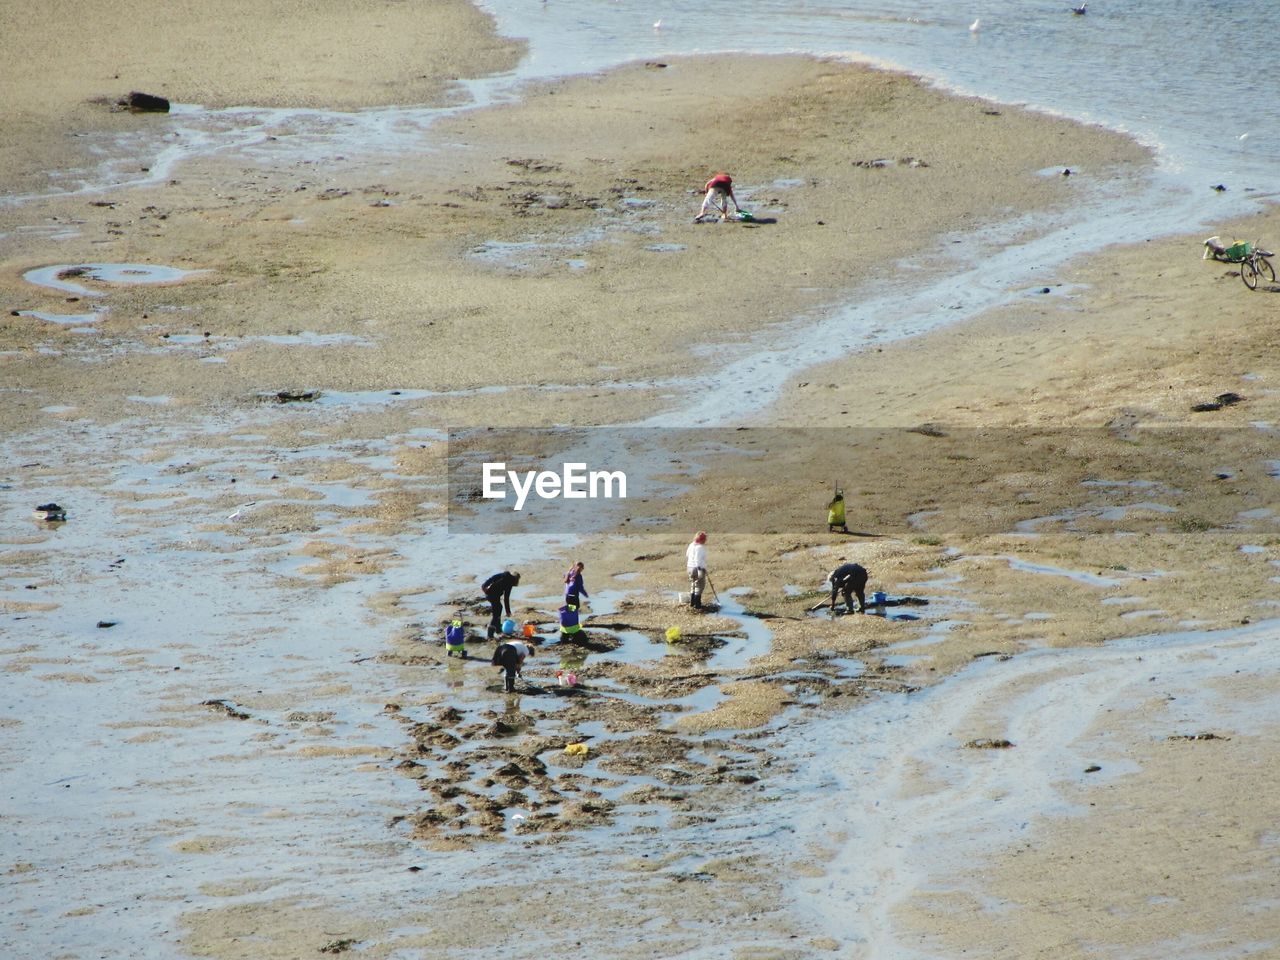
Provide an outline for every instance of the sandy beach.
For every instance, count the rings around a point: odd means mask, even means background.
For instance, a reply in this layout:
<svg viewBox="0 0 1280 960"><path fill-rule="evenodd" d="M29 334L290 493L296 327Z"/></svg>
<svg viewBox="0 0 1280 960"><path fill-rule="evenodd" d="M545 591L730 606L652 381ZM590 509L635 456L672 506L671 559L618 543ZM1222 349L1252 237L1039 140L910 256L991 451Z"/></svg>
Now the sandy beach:
<svg viewBox="0 0 1280 960"><path fill-rule="evenodd" d="M4 441L0 658L17 691L0 718L12 826L5 847L7 945L15 955L270 958L348 952L376 958L560 955L586 946L614 957L1039 956L1270 955L1275 811L1274 625L1279 538L1276 284L1246 290L1232 265L1201 259L1203 236L1130 237L1039 272L999 306L950 323L981 290L950 293L925 329L820 338L820 358L775 376L770 359L851 304L888 302L1036 239L1032 225L1147 186L1152 154L1116 132L935 90L908 76L827 58L719 56L643 59L603 73L502 87L525 48L466 3L359 3L296 14L290 4L155 7L137 1L96 22L55 3L37 16L0 13L6 144L0 148L0 435ZM661 426L663 492L628 502L624 521L584 536L556 527L509 539L450 533L447 430ZM477 580L503 565L523 571L512 614L540 626L523 696L505 700L490 667L444 660L439 623L464 615L477 659L488 659ZM914 600L859 616L824 615L824 574L846 558L869 569L868 590ZM552 642L563 567L581 556L592 591L587 645ZM684 545L707 529L718 610L681 607ZM756 223L693 223L705 178L727 168ZM989 800L1025 812L1016 835L932 812ZM66 883L62 823L85 863L110 879L113 897ZM1222 237L1276 237L1280 211L1217 225ZM708 397L756 378L767 400L720 412ZM111 109L131 89L172 98L169 116ZM834 484L847 495L849 535L823 523ZM65 525L31 518L50 499L69 507ZM19 50L45 52L48 74L23 70ZM113 779L75 783L87 755ZM555 435L530 433L527 452L557 452Z"/></svg>

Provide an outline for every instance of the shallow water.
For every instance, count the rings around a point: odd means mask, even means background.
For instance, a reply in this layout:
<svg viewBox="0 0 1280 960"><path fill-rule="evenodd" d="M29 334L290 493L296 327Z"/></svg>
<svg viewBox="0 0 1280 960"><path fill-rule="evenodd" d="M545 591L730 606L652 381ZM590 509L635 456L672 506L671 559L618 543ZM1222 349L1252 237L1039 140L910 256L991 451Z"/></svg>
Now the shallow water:
<svg viewBox="0 0 1280 960"><path fill-rule="evenodd" d="M1280 726L1280 703L1233 698L1212 681L1240 677L1274 677L1280 668L1280 620L1217 633L1188 633L1125 640L1092 650L1036 650L1000 663L979 661L958 676L912 697L886 697L842 717L814 721L810 742L840 742L846 748L837 756L815 749L786 792L799 812L797 842L825 845L834 829L849 836L822 879L802 882L796 911L843 943L850 957L934 957L904 942L893 920L893 909L918 894L944 886L968 889L982 874L974 869L1014 839L1032 839L1042 819L1082 813L1062 793L1064 786L1082 784L1088 765L1103 763L1102 782L1135 769L1117 755L1106 734L1106 714L1126 712L1150 699L1154 676L1159 694L1168 697L1167 715L1143 723L1161 733L1226 729L1259 736ZM1017 747L992 756L958 749L974 730L1010 739Z"/></svg>

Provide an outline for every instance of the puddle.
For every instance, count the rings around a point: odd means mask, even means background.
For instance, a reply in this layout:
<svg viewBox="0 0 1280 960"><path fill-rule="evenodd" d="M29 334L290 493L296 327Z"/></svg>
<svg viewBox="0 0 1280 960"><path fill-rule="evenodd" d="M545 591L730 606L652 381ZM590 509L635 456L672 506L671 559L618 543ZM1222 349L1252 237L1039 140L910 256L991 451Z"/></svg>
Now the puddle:
<svg viewBox="0 0 1280 960"><path fill-rule="evenodd" d="M1153 502L1144 502L1136 504L1118 506L1105 509L1097 514L1099 519L1110 521L1119 521L1125 519L1131 512L1138 511L1151 512L1169 514L1177 512L1176 508Z"/></svg>
<svg viewBox="0 0 1280 960"><path fill-rule="evenodd" d="M643 249L653 252L682 252L687 249L686 245L678 243L656 243L647 245Z"/></svg>
<svg viewBox="0 0 1280 960"><path fill-rule="evenodd" d="M714 672L723 672L747 667L753 659L769 652L772 641L772 633L761 619L748 615L745 607L735 598L752 593L750 587L736 587L720 595L720 609L717 615L738 621L738 629L744 636L739 637L727 636L723 638L728 642L712 654L706 666Z"/></svg>
<svg viewBox="0 0 1280 960"><path fill-rule="evenodd" d="M58 314L41 311L29 310L18 310L18 316L28 316L47 322L67 326L72 326L96 323L102 319L107 310L103 309L86 314ZM86 329L85 332L97 332L91 329Z"/></svg>
<svg viewBox="0 0 1280 960"><path fill-rule="evenodd" d="M947 639L951 631L957 628L969 625L967 621L940 620L930 625L926 633L920 637L903 640L883 648L888 651L905 650L912 650L935 645Z"/></svg>
<svg viewBox="0 0 1280 960"><path fill-rule="evenodd" d="M1123 579L1096 574L1029 562L1010 556L1004 556L996 558L1006 560L1012 570L1037 574L1064 577L1085 585L1109 587L1121 585L1128 581Z"/></svg>
<svg viewBox="0 0 1280 960"><path fill-rule="evenodd" d="M1071 163L1064 163L1040 169L1036 171L1037 175L1043 177L1053 177L1067 179L1081 174L1081 168ZM1064 177L1064 171L1070 171L1068 175Z"/></svg>
<svg viewBox="0 0 1280 960"><path fill-rule="evenodd" d="M73 279L82 278L108 284L121 285L175 283L206 270L185 270L168 266L149 264L133 264L91 263L86 264L62 264L33 269L25 272L23 278L33 284L60 291L83 295L90 295L103 292L74 283Z"/></svg>
<svg viewBox="0 0 1280 960"><path fill-rule="evenodd" d="M1158 482L1144 479L1116 479L1110 480L1093 479L1083 481L1082 485L1087 487L1108 488L1153 489L1162 486Z"/></svg>
<svg viewBox="0 0 1280 960"><path fill-rule="evenodd" d="M1276 511L1269 508L1258 508L1237 513L1237 518L1244 520L1266 519L1272 517Z"/></svg>

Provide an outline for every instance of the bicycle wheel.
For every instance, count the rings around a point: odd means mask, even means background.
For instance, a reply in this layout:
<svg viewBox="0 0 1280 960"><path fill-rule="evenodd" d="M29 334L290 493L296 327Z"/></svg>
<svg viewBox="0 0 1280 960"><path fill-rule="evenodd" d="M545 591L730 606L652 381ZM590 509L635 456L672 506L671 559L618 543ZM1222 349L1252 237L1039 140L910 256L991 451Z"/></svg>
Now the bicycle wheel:
<svg viewBox="0 0 1280 960"><path fill-rule="evenodd" d="M1271 284L1276 283L1276 274L1274 268L1269 259L1261 257L1256 260L1256 269L1259 277Z"/></svg>
<svg viewBox="0 0 1280 960"><path fill-rule="evenodd" d="M1257 290L1259 275L1258 270L1253 260L1247 259L1240 264L1240 275L1242 280L1247 287L1252 290Z"/></svg>

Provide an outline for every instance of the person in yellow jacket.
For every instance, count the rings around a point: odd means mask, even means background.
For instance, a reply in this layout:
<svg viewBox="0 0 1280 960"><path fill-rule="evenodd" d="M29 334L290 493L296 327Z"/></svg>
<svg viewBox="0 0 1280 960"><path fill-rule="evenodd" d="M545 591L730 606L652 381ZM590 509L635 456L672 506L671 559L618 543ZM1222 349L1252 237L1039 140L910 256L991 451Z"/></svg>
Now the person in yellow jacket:
<svg viewBox="0 0 1280 960"><path fill-rule="evenodd" d="M844 533L848 533L845 511L845 504L842 492L837 490L828 507L827 521L830 533L838 529Z"/></svg>

